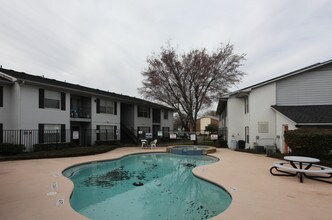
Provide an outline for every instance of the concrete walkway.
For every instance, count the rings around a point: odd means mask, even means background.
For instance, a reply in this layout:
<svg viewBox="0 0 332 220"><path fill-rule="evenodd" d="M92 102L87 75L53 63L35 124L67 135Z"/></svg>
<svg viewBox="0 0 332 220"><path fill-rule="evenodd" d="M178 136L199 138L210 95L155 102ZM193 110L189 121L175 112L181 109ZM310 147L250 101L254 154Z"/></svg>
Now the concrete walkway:
<svg viewBox="0 0 332 220"><path fill-rule="evenodd" d="M194 169L194 174L223 186L231 195L233 199L229 209L212 219L270 219L314 219L327 220L332 218L332 185L304 178L304 183L300 183L298 178L292 177L282 177L272 176L269 172L269 167L277 160L260 155L236 152L226 149L218 149L212 156L220 158L219 162ZM165 148L149 149L143 149L136 147L129 147L115 150L104 154L81 157L66 158L0 162L0 219L7 220L60 220L64 219L81 220L86 218L72 210L69 203L69 199L73 186L72 182L60 174L68 166L89 161L104 160L116 158L129 154L147 152L165 152ZM55 196L48 194L52 191L51 184L56 181L58 185ZM62 199L65 204L60 204Z"/></svg>

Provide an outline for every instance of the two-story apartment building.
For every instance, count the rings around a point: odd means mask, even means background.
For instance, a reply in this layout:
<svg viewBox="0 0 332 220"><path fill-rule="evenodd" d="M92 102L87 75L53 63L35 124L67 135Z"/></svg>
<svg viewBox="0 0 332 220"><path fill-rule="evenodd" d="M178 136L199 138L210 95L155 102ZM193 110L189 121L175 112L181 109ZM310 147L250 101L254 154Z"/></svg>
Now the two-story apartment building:
<svg viewBox="0 0 332 220"><path fill-rule="evenodd" d="M156 135L158 131L163 131L163 136L167 136L169 131L173 129L173 109L141 99L109 92L47 78L1 68L0 71L0 142L22 143L29 148L37 143L60 142L74 142L80 145L89 145L93 144L97 141L137 139L138 134L144 134L144 132L150 132Z"/></svg>
<svg viewBox="0 0 332 220"><path fill-rule="evenodd" d="M221 133L231 147L239 140L244 140L247 148L251 148L255 145L275 145L279 148L281 152L288 152L288 147L284 140L284 132L302 127L311 127L332 128L332 59L322 63L318 63L286 74L225 95L219 101L217 111L220 121L220 128Z"/></svg>

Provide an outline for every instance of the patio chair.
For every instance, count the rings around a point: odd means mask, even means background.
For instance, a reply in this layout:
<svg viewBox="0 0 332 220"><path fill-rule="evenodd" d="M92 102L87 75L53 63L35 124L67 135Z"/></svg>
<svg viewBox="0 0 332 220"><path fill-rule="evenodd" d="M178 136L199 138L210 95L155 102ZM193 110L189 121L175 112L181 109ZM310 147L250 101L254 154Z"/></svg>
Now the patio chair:
<svg viewBox="0 0 332 220"><path fill-rule="evenodd" d="M141 140L141 148L143 148L147 147L147 140L143 140L145 139Z"/></svg>
<svg viewBox="0 0 332 220"><path fill-rule="evenodd" d="M151 142L151 148L156 148L157 140L156 138L155 140Z"/></svg>

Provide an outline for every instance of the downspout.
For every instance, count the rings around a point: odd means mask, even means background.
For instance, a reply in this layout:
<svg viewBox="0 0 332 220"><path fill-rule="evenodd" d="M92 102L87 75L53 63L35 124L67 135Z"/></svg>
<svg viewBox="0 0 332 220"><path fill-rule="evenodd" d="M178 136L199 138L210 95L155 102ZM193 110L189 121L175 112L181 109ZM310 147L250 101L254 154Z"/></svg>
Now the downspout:
<svg viewBox="0 0 332 220"><path fill-rule="evenodd" d="M18 110L19 115L17 123L17 129L21 130L22 128L21 124L22 118L22 114L21 101L22 103L21 94L21 86L26 82L24 81L17 81L18 85L18 97L19 95L18 100L18 104L19 112Z"/></svg>

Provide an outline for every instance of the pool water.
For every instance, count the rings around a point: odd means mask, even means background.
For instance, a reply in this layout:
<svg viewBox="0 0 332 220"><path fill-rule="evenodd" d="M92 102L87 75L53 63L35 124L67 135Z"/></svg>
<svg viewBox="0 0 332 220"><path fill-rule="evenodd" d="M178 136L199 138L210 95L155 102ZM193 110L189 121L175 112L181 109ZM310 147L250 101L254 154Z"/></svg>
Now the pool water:
<svg viewBox="0 0 332 220"><path fill-rule="evenodd" d="M212 163L217 161L217 159L209 156L187 156L164 153L152 153L150 154L139 154L127 156L121 159L101 162L95 162L72 167L63 172L64 175L72 180L74 184L74 189L70 201L72 208L83 215L91 219L99 220L108 219L142 219L146 220L165 219L173 220L180 219L208 219L221 213L231 204L231 196L223 189L215 185L195 177L192 173L192 169L197 166Z"/></svg>

